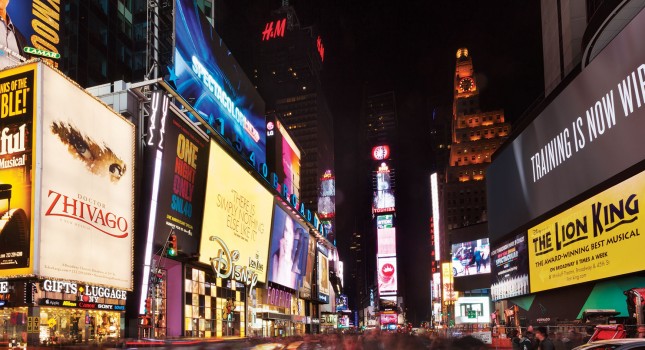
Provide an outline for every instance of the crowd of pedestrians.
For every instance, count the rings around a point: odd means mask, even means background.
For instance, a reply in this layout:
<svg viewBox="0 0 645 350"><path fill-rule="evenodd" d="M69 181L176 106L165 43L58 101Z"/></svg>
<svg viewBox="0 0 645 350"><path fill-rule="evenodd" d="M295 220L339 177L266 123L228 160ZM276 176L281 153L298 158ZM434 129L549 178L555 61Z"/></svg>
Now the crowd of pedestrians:
<svg viewBox="0 0 645 350"><path fill-rule="evenodd" d="M572 328L565 332L559 331L551 331L550 333L546 327L542 326L537 328L529 327L521 333L517 330L511 331L511 342L513 346L513 350L570 350L582 344L587 343L594 329L587 329L585 333L579 332Z"/></svg>

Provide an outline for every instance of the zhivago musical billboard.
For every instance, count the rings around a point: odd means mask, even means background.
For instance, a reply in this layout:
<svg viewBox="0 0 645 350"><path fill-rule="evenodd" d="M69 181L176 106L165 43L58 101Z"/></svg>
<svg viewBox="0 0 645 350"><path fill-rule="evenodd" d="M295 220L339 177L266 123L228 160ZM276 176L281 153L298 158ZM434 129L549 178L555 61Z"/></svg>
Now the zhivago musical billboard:
<svg viewBox="0 0 645 350"><path fill-rule="evenodd" d="M61 8L59 2L19 0L0 2L0 10L6 14L0 23L5 40L0 41L0 69L18 64L32 57L32 53L46 59L57 55L59 51ZM50 60L55 67L59 63L55 60Z"/></svg>
<svg viewBox="0 0 645 350"><path fill-rule="evenodd" d="M645 172L642 172L529 229L528 235L530 278L531 293L640 271L645 270L645 260L636 258L642 255L642 248L645 244L645 235L641 236L640 229L645 228L643 219L640 215L639 199L645 198Z"/></svg>
<svg viewBox="0 0 645 350"><path fill-rule="evenodd" d="M34 122L39 85L36 80L37 64L30 64L24 66L0 72L0 99L2 103L0 109L0 276L24 275L33 273L33 223L34 211L33 196L35 189L34 183L36 126Z"/></svg>
<svg viewBox="0 0 645 350"><path fill-rule="evenodd" d="M267 133L267 163L269 172L274 172L287 188L287 193L296 195L300 199L300 187L301 153L285 127L273 114L266 116L267 121L266 125Z"/></svg>
<svg viewBox="0 0 645 350"><path fill-rule="evenodd" d="M145 175L151 185L157 177L159 187L150 191L156 195L151 204L152 215L155 235L154 239L155 251L164 246L171 229L177 238L177 249L181 255L188 256L198 253L205 193L208 161L208 142L204 134L196 131L188 121L184 119L174 107L170 107L169 97L161 91L155 91L151 97L151 113L148 119L147 134L145 139L146 149L146 170Z"/></svg>
<svg viewBox="0 0 645 350"><path fill-rule="evenodd" d="M277 202L274 207L272 229L272 235L269 253L268 275L267 280L295 290L302 286L306 271L308 255L309 241L309 233L306 227L288 214Z"/></svg>
<svg viewBox="0 0 645 350"><path fill-rule="evenodd" d="M211 140L206 191L200 249L199 261L211 265L219 278L232 278L248 285L266 281L268 248L270 240L271 220L273 205L273 197L269 191L229 155L219 144Z"/></svg>
<svg viewBox="0 0 645 350"><path fill-rule="evenodd" d="M214 29L206 17L192 0L175 0L175 39L174 64L170 76L166 79L189 106L199 113L200 121L211 126L248 158L252 158L258 166L266 161L266 129L264 113L264 102L229 50Z"/></svg>
<svg viewBox="0 0 645 350"><path fill-rule="evenodd" d="M40 204L40 235L39 274L46 277L87 282L93 284L106 285L128 290L132 289L134 195L134 149L135 133L134 125L56 71L41 63L43 75L42 106L42 160Z"/></svg>
<svg viewBox="0 0 645 350"><path fill-rule="evenodd" d="M529 281L528 272L529 268L526 235L522 233L497 245L491 252L490 257L491 257L492 275L491 296L492 300L498 300L523 295L529 293Z"/></svg>

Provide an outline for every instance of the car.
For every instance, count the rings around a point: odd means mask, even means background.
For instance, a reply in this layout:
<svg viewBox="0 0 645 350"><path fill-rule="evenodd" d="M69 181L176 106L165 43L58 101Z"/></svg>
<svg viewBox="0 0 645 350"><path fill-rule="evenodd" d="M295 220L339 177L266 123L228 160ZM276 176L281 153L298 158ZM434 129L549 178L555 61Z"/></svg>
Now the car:
<svg viewBox="0 0 645 350"><path fill-rule="evenodd" d="M573 349L576 350L645 350L645 338L620 338L616 339L612 339L595 341L585 344L579 346Z"/></svg>

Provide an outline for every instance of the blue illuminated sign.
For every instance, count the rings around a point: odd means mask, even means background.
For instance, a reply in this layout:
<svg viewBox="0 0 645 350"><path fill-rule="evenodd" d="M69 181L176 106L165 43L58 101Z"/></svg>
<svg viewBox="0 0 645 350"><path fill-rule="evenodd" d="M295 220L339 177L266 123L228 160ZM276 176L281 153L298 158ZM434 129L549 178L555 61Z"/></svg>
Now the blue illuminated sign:
<svg viewBox="0 0 645 350"><path fill-rule="evenodd" d="M174 55L174 66L169 68L169 75L165 78L187 104L199 114L190 116L195 120L209 125L240 153L246 159L258 169L266 162L266 126L264 114L265 106L264 102L254 87L222 40L198 8L196 2L188 0L176 0L175 28L176 44Z"/></svg>

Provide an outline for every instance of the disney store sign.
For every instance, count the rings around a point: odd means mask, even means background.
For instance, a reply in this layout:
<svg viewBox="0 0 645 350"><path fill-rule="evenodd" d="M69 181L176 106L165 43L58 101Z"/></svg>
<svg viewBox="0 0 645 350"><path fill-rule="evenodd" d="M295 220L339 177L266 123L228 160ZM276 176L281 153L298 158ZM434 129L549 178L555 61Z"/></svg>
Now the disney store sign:
<svg viewBox="0 0 645 350"><path fill-rule="evenodd" d="M217 243L220 247L218 250L217 256L210 258L212 269L217 278L221 278L225 279L230 278L236 281L244 284L249 287L249 295L252 291L258 282L258 275L252 268L252 266L245 266L238 263L240 255L239 250L230 250L222 239L216 236L212 236L208 239Z"/></svg>

